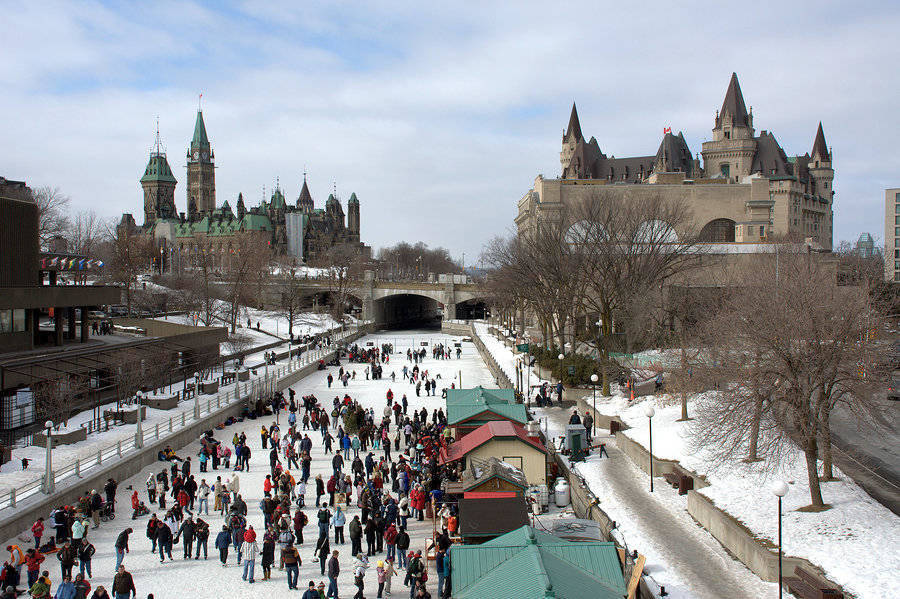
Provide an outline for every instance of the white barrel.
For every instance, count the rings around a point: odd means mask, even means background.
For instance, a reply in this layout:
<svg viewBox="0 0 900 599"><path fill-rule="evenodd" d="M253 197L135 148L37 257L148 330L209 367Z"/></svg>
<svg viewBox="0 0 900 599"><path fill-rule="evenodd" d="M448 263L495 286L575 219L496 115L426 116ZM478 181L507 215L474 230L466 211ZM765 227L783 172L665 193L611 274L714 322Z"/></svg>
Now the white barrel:
<svg viewBox="0 0 900 599"><path fill-rule="evenodd" d="M570 489L568 483L563 479L558 479L554 490L555 504L559 507L567 507L570 502Z"/></svg>

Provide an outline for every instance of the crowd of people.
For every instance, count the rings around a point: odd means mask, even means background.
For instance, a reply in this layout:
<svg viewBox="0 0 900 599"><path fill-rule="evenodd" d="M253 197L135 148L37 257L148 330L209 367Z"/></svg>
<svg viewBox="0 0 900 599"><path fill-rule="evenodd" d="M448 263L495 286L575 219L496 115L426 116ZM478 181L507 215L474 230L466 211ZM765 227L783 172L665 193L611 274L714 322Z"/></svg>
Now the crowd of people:
<svg viewBox="0 0 900 599"><path fill-rule="evenodd" d="M268 469L262 484L263 497L257 505L248 505L241 493L240 473L249 472L252 451L246 433L234 433L230 444L206 431L196 456L179 457L170 446L158 454L169 465L146 478L146 504L135 489L131 494L132 520L148 516L145 533L150 554L159 556L160 565L173 561L173 546L181 543L181 560L208 560L210 530L214 527L213 552L223 568L238 564L242 580L250 584L270 580L283 570L288 588L304 591L302 599L347 597L347 589L338 589L339 574L351 570L358 599L371 584L379 598L390 596L402 583L411 598L430 598L426 550L433 550L437 576L437 597L450 597L450 539L459 527L455 502L445 501L443 484L458 479L458 470L438 465L440 446L453 442L443 408L411 410L405 393L399 400L389 388L382 409L366 408L347 392L326 403L311 394L297 400L293 390L256 403L249 416L275 419L260 426L260 450L268 453ZM24 551L17 545L8 547L11 556L0 573L0 588L16 593L22 568L26 568L28 593L36 599L96 599L137 597L134 582L124 563L133 529L125 528L115 540L116 573L109 593L100 585L91 593L91 559L96 549L88 539L88 528L98 528L100 515L115 508L116 483L111 479L104 489L105 500L94 490L72 506L61 506L32 527L35 547ZM403 378L416 386L425 381L426 394L432 394L436 381L421 365L427 354L423 350L406 352L411 365L403 365ZM410 521L421 521L434 517L436 532L429 547L414 548L409 535ZM351 347L349 356L363 357L371 373L389 361L390 344L377 348ZM321 579L301 588L298 571L305 557L318 563ZM55 590L44 561L52 553L60 561L60 581ZM316 452L329 461L330 472L313 474L311 462ZM432 349L435 359L451 359L451 348L440 346ZM47 541L44 526L55 529ZM288 413L284 429L279 415ZM312 523L313 535L303 532ZM341 381L349 374L340 368Z"/></svg>

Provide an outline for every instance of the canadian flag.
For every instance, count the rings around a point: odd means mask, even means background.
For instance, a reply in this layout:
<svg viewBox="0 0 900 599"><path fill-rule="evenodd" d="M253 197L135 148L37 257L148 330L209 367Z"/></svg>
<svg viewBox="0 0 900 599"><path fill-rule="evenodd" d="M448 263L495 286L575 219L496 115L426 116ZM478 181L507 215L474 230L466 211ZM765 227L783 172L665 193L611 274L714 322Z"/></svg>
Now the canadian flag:
<svg viewBox="0 0 900 599"><path fill-rule="evenodd" d="M672 132L672 131L671 127L665 127L663 130L664 135Z"/></svg>

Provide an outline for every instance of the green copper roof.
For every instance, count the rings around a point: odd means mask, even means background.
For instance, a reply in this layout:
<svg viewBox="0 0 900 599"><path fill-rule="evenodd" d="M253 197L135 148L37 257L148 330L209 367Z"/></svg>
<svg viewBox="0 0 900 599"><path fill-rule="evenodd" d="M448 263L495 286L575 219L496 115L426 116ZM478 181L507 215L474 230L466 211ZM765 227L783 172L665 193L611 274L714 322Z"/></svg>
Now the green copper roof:
<svg viewBox="0 0 900 599"><path fill-rule="evenodd" d="M202 111L198 110L193 137L191 144L191 149L209 149L210 144L208 139L202 114Z"/></svg>
<svg viewBox="0 0 900 599"><path fill-rule="evenodd" d="M140 181L143 182L165 182L175 184L177 182L172 173L164 153L156 152L152 152L143 176Z"/></svg>
<svg viewBox="0 0 900 599"><path fill-rule="evenodd" d="M272 194L270 202L272 209L286 209L286 202L280 188L276 188L274 193Z"/></svg>
<svg viewBox="0 0 900 599"><path fill-rule="evenodd" d="M513 389L485 389L479 386L471 389L448 389L446 402L448 423L452 426L488 410L507 419L523 424L527 422L527 413L524 405L515 403L514 393Z"/></svg>
<svg viewBox="0 0 900 599"><path fill-rule="evenodd" d="M360 202L359 201L355 193L356 192L352 193L348 202L348 204L357 204Z"/></svg>
<svg viewBox="0 0 900 599"><path fill-rule="evenodd" d="M241 221L243 229L248 231L253 230L258 230L271 231L272 227L271 222L267 216L259 214L246 214Z"/></svg>
<svg viewBox="0 0 900 599"><path fill-rule="evenodd" d="M523 599L572 598L621 599L626 593L624 578L614 544L601 542L570 542L525 526L480 545L455 545L450 548L452 586L456 599L480 599L486 597L514 597Z"/></svg>

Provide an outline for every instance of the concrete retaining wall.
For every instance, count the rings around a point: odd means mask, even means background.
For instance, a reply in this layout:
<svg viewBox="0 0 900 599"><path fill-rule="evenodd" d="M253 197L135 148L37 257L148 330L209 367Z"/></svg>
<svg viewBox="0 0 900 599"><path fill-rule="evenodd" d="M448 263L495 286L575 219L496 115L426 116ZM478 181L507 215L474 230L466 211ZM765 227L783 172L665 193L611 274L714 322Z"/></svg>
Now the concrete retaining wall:
<svg viewBox="0 0 900 599"><path fill-rule="evenodd" d="M113 478L120 481L135 475L148 465L158 462L156 454L170 444L173 448L181 448L199 439L203 432L212 428L229 417L239 415L247 401L238 401L184 427L180 430L160 440L146 445L143 449L129 454L128 459L117 459L108 466L92 469L91 474L82 478L73 484L70 478L58 485L60 489L52 496L42 496L31 504L31 498L25 502L28 507L21 507L0 522L0 539L12 539L23 532L39 517L47 517L50 511L58 506L72 504L87 491L102 488L108 478ZM131 507L123 500L126 512Z"/></svg>
<svg viewBox="0 0 900 599"><path fill-rule="evenodd" d="M63 433L53 433L53 446L72 444L87 440L87 432L85 428L79 428L77 429ZM41 447L46 447L46 434L43 432L38 432L33 435L33 445Z"/></svg>
<svg viewBox="0 0 900 599"><path fill-rule="evenodd" d="M726 550L762 579L769 582L778 582L778 559L777 550L771 549L758 539L742 524L714 505L710 499L695 491L689 491L687 497L688 511L693 518L719 541ZM822 586L830 588L841 588L836 584L830 581L819 568L804 558L783 556L782 560L784 576L791 576L796 568L801 568L818 579Z"/></svg>

